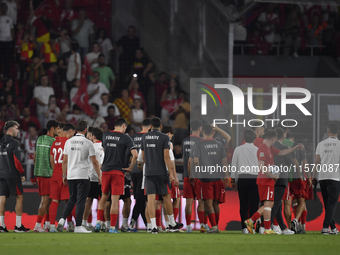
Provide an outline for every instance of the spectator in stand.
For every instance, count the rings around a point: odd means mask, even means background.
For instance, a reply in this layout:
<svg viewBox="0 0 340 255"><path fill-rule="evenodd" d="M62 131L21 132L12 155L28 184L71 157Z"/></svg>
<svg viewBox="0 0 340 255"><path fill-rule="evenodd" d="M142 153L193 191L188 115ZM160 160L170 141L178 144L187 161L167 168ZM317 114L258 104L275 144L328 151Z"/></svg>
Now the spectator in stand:
<svg viewBox="0 0 340 255"><path fill-rule="evenodd" d="M44 59L41 59L38 55L34 55L32 58L32 62L29 67L29 79L28 83L29 87L28 91L30 91L31 88L32 92L34 88L39 82L40 77L45 74L45 70L43 66Z"/></svg>
<svg viewBox="0 0 340 255"><path fill-rule="evenodd" d="M147 79L146 79L153 66L153 63L149 61L149 60L146 56L144 50L140 48L136 50L135 59L132 69L130 78L133 75L137 75L139 86L140 84L140 89L144 96L145 97L146 97L148 92L147 89Z"/></svg>
<svg viewBox="0 0 340 255"><path fill-rule="evenodd" d="M303 20L305 27L307 27L309 23L310 24L311 24L313 20L313 16L316 15L319 17L321 17L322 12L321 7L320 5L315 5L311 2L306 2L308 3L301 3L297 4L300 10L300 14Z"/></svg>
<svg viewBox="0 0 340 255"><path fill-rule="evenodd" d="M271 48L271 44L266 41L265 40L261 34L260 31L257 26L254 26L253 30L248 39L248 40L250 44L254 44L254 47L251 47L249 53L251 55L258 55L256 54L263 55L267 56Z"/></svg>
<svg viewBox="0 0 340 255"><path fill-rule="evenodd" d="M178 81L174 78L170 80L170 84L168 89L165 91L164 91L160 101L160 103L163 103L167 101L170 103L171 100L176 99L178 98L178 94L180 90L179 88ZM161 111L161 117L162 121L167 121L165 122L166 124L169 119L170 115L170 113L164 106Z"/></svg>
<svg viewBox="0 0 340 255"><path fill-rule="evenodd" d="M130 72L134 62L136 49L137 50L140 46L140 39L135 35L136 31L134 26L129 26L128 29L128 35L123 36L116 42L114 46L116 51L120 52L119 61L119 76L121 83L128 81Z"/></svg>
<svg viewBox="0 0 340 255"><path fill-rule="evenodd" d="M107 93L103 93L101 96L101 99L102 103L98 106L100 106L99 115L105 118L106 117L108 116L108 107L113 106L115 107L115 116L120 116L120 113L118 108L115 104L109 103L109 95Z"/></svg>
<svg viewBox="0 0 340 255"><path fill-rule="evenodd" d="M60 46L57 42L56 44L56 39L54 35L53 34L48 42L44 42L41 49L40 56L42 58L44 58L44 67L46 71L50 66L51 65L57 63L57 60L59 56L60 50Z"/></svg>
<svg viewBox="0 0 340 255"><path fill-rule="evenodd" d="M21 48L20 50L20 45L22 42L24 38L24 33L26 32L29 36L29 32L27 31L25 31L25 27L23 23L22 22L18 22L16 29L15 38L15 53L16 61L19 62L20 58Z"/></svg>
<svg viewBox="0 0 340 255"><path fill-rule="evenodd" d="M128 124L130 124L129 120L128 119L131 109L131 108L133 105L133 101L129 95L129 93L128 89L123 89L121 92L121 97L116 99L114 102L114 104L118 107L121 117L127 120Z"/></svg>
<svg viewBox="0 0 340 255"><path fill-rule="evenodd" d="M104 118L106 119L105 120L108 125L109 130L114 130L116 120L121 116L116 116L116 110L115 106L112 105L107 108L107 112L108 116Z"/></svg>
<svg viewBox="0 0 340 255"><path fill-rule="evenodd" d="M13 42L12 41L14 38L14 27L12 19L7 15L7 12L8 8L6 3L1 3L0 6L0 61L0 69L3 76L3 77L8 78L10 75L10 68L12 56L11 54L12 50L12 46Z"/></svg>
<svg viewBox="0 0 340 255"><path fill-rule="evenodd" d="M100 127L103 131L103 133L108 132L109 131L108 124L105 122L101 124Z"/></svg>
<svg viewBox="0 0 340 255"><path fill-rule="evenodd" d="M143 95L140 91L139 89L139 85L137 77L133 77L131 80L129 87L130 95L130 96L132 99L133 100L137 99L141 99L142 105L143 108L146 109L146 103Z"/></svg>
<svg viewBox="0 0 340 255"><path fill-rule="evenodd" d="M63 53L60 58L58 63L59 71L58 73L60 77L60 79L62 83L62 90L63 90L66 97L68 97L68 89L72 89L71 84L68 83L67 78L67 72L69 60L72 55L72 51L70 50L70 51ZM71 43L70 49L73 49L72 48L72 41ZM68 86L69 84L69 88Z"/></svg>
<svg viewBox="0 0 340 255"><path fill-rule="evenodd" d="M71 82L75 79L80 79L81 77L81 68L82 64L80 55L78 52L79 46L78 42L74 40L71 44L71 54L69 58L67 70L66 74L67 80L67 91L70 91L71 87Z"/></svg>
<svg viewBox="0 0 340 255"><path fill-rule="evenodd" d="M129 114L129 118L128 118L132 128L134 128L136 132L140 132L142 129L143 120L146 118L146 112L143 110L142 103L141 99L137 99L139 98L133 100L133 106Z"/></svg>
<svg viewBox="0 0 340 255"><path fill-rule="evenodd" d="M190 104L187 100L186 93L185 91L180 91L179 94L179 99L183 99L183 100L180 104L174 111L172 115L173 115L174 122L173 127L175 128L174 141L177 142L181 142L189 135L189 131L188 126L190 118Z"/></svg>
<svg viewBox="0 0 340 255"><path fill-rule="evenodd" d="M262 27L262 33L264 36L265 41L271 44L275 43L275 33L279 21L278 17L279 16L274 13L274 5L269 3L266 7L266 11L261 13L258 19Z"/></svg>
<svg viewBox="0 0 340 255"><path fill-rule="evenodd" d="M66 28L62 28L60 32L60 36L57 41L60 46L60 55L62 55L67 52L71 51L71 38L69 36L68 32Z"/></svg>
<svg viewBox="0 0 340 255"><path fill-rule="evenodd" d="M112 92L116 83L115 76L111 68L105 65L105 56L102 54L101 53L98 57L98 62L99 66L98 67L93 69L93 72L98 72L100 75L100 79L99 81L103 83L109 91L110 92Z"/></svg>
<svg viewBox="0 0 340 255"><path fill-rule="evenodd" d="M338 13L338 7L336 2L334 1L321 1L322 17L322 21L324 21L324 22L329 20L330 15L332 15L336 17Z"/></svg>
<svg viewBox="0 0 340 255"><path fill-rule="evenodd" d="M100 73L94 70L92 80L88 85L87 88L89 100L89 104L95 103L99 103L101 100L101 95L104 93L109 93L109 91L105 85L101 82L100 81Z"/></svg>
<svg viewBox="0 0 340 255"><path fill-rule="evenodd" d="M34 162L34 155L36 144L36 142L38 138L38 133L34 123L29 123L27 135L25 136L24 143L24 148L26 153L25 157L26 173L26 180L30 180L33 176Z"/></svg>
<svg viewBox="0 0 340 255"><path fill-rule="evenodd" d="M13 80L12 78L9 78L3 81L3 87L4 88L0 89L0 105L2 105L6 104L7 96L7 95L11 95L15 100L16 96L16 90L14 85Z"/></svg>
<svg viewBox="0 0 340 255"><path fill-rule="evenodd" d="M301 25L297 15L296 11L291 11L286 22L285 27L285 40L284 55L287 56L291 54L293 48L293 56L294 58L298 58L298 50L301 46L301 42L300 33Z"/></svg>
<svg viewBox="0 0 340 255"><path fill-rule="evenodd" d="M62 88L59 83L59 79L57 71L58 71L58 66L57 64L54 64L50 65L46 72L46 73L49 78L51 85L53 88L54 89L56 98L61 99L62 97Z"/></svg>
<svg viewBox="0 0 340 255"><path fill-rule="evenodd" d="M86 56L91 66L92 70L99 66L98 62L98 58L101 53L100 52L100 47L98 42L94 42L92 46L92 52L88 53L87 54Z"/></svg>
<svg viewBox="0 0 340 255"><path fill-rule="evenodd" d="M100 51L105 57L105 61L106 65L110 65L112 60L112 54L113 46L111 41L107 36L107 34L104 28L99 28L97 32L96 40L100 45Z"/></svg>
<svg viewBox="0 0 340 255"><path fill-rule="evenodd" d="M63 11L61 13L59 25L59 29L63 28L63 27L67 29L68 34L72 34L71 23L72 25L73 20L77 19L78 14L73 10L73 0L66 0L65 3L65 7Z"/></svg>
<svg viewBox="0 0 340 255"><path fill-rule="evenodd" d="M1 108L2 114L2 116L4 116L6 122L12 120L16 120L20 118L20 111L18 106L14 100L13 101L13 96L10 94L8 94L6 98L6 104Z"/></svg>
<svg viewBox="0 0 340 255"><path fill-rule="evenodd" d="M320 24L319 17L318 15L314 15L312 24L310 24L308 25L307 36L308 44L311 45L322 45L323 28ZM320 54L322 50L321 48L314 48L313 53L315 55L320 55Z"/></svg>
<svg viewBox="0 0 340 255"><path fill-rule="evenodd" d="M2 3L6 3L8 8L7 14L12 20L14 25L18 24L17 23L17 13L20 9L20 5L19 0L2 0Z"/></svg>
<svg viewBox="0 0 340 255"><path fill-rule="evenodd" d="M45 121L45 119L44 115L48 108L49 99L51 95L54 95L54 91L52 87L51 87L49 83L49 79L47 75L42 75L40 79L40 83L41 85L35 87L33 93L34 99L36 103L37 107L37 116L41 124L44 125Z"/></svg>
<svg viewBox="0 0 340 255"><path fill-rule="evenodd" d="M92 102L91 107L93 113L92 116L87 116L85 119L90 127L100 127L100 125L106 120L103 117L99 116L99 105L95 103L93 103Z"/></svg>
<svg viewBox="0 0 340 255"><path fill-rule="evenodd" d="M335 58L336 58L336 17L334 13L330 13L329 16L328 20L323 22L323 43L325 46L325 53Z"/></svg>
<svg viewBox="0 0 340 255"><path fill-rule="evenodd" d="M60 109L57 105L56 103L56 99L55 95L51 95L49 98L48 107L45 113L44 112L44 117L45 121L43 126L45 127L48 121L51 120L57 120L60 114Z"/></svg>
<svg viewBox="0 0 340 255"><path fill-rule="evenodd" d="M31 117L31 112L29 107L25 107L23 110L22 115L20 118L20 128L23 132L27 132L28 131L29 123L33 122L34 123L36 128L38 132L40 131L41 127L39 120L36 117L32 116Z"/></svg>
<svg viewBox="0 0 340 255"><path fill-rule="evenodd" d="M67 115L67 122L76 125L79 120L82 120L86 118L87 117L82 111L80 107L75 104L74 104L72 108L72 113Z"/></svg>
<svg viewBox="0 0 340 255"><path fill-rule="evenodd" d="M127 129L126 133L131 137L133 137L136 133L135 129L130 127L130 128Z"/></svg>
<svg viewBox="0 0 340 255"><path fill-rule="evenodd" d="M74 78L76 79L73 79L71 83L72 83L72 88L70 92L70 99L71 109L73 109L74 102L73 101L74 96L76 95L78 91L81 84L80 79Z"/></svg>
<svg viewBox="0 0 340 255"><path fill-rule="evenodd" d="M93 43L94 33L95 32L94 28L94 24L91 20L87 18L85 9L81 9L79 12L78 19L73 20L72 23L73 38L78 41L79 45L79 52L82 58L84 58L88 52L89 48L89 45Z"/></svg>

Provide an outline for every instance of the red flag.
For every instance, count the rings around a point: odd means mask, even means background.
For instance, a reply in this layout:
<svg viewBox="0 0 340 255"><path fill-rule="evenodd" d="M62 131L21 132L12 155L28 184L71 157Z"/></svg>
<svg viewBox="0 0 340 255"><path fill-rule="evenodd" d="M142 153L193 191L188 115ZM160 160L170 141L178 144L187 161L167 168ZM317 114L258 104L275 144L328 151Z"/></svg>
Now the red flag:
<svg viewBox="0 0 340 255"><path fill-rule="evenodd" d="M91 107L88 102L89 101L87 89L87 82L86 75L88 71L85 62L86 62L86 58L83 65L82 64L81 79L81 85L76 94L73 98L72 101L84 111L89 116L93 115Z"/></svg>
<svg viewBox="0 0 340 255"><path fill-rule="evenodd" d="M41 16L44 14L50 19L53 21L59 21L60 15L58 9L58 7L55 1L56 0L44 0L38 7L35 11L35 15L37 16Z"/></svg>
<svg viewBox="0 0 340 255"><path fill-rule="evenodd" d="M90 64L86 56L85 55L83 66L84 69L85 67L86 74L85 74L86 76L91 75L93 75L93 72Z"/></svg>
<svg viewBox="0 0 340 255"><path fill-rule="evenodd" d="M165 100L160 103L160 106L166 110L171 114L172 114L175 109L183 102L183 99L173 99L169 100Z"/></svg>

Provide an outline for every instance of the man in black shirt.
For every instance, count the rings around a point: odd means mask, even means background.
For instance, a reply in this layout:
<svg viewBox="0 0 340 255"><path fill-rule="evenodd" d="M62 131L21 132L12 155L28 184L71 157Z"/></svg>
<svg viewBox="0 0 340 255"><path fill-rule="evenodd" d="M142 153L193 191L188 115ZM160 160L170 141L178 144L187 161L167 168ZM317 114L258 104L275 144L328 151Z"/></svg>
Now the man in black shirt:
<svg viewBox="0 0 340 255"><path fill-rule="evenodd" d="M145 188L148 201L147 208L151 221L153 234L158 234L158 233L155 215L155 195L157 194L163 197L163 205L167 213L170 222L169 231L171 232L175 232L182 228L183 224L176 223L174 219L173 210L171 200L171 192L169 184L169 178L170 175L170 182L174 181L178 182L171 163L169 151L170 147L170 143L169 136L160 132L161 122L159 118L156 117L151 119L152 130L146 134L143 135L141 147L143 160L145 163ZM169 176L167 172L167 167L169 170Z"/></svg>
<svg viewBox="0 0 340 255"><path fill-rule="evenodd" d="M129 227L132 231L134 229L139 215L141 215L144 222L145 226L147 226L147 223L145 215L146 196L144 194L144 189L141 189L142 185L143 178L143 174L136 164L131 173L131 177L133 185L133 191L134 197L136 201L135 206L134 205L132 216ZM149 119L145 119L144 118L143 123L142 131L132 136L132 138L135 144L138 151L138 153L141 147L142 136L151 128L151 120Z"/></svg>
<svg viewBox="0 0 340 255"><path fill-rule="evenodd" d="M16 213L16 224L14 232L21 233L28 232L31 230L26 228L21 224L21 220L23 207L23 191L22 182L25 181L24 172L23 168L20 161L22 150L20 147L20 143L12 137L17 137L19 130L19 124L15 121L9 121L5 123L4 129L6 130L6 134L0 141L0 222L1 224L0 229L0 233L8 232L4 221L5 205L8 196L16 196L16 205L15 209Z"/></svg>
<svg viewBox="0 0 340 255"><path fill-rule="evenodd" d="M131 172L137 160L137 151L132 139L128 135L124 134L128 125L126 120L123 118L119 118L115 123L115 130L104 133L102 143L105 154L102 169L102 196L98 206L97 217L97 223L94 229L95 232L99 232L105 220L104 213L105 204L109 197L109 193L111 192L111 200L112 200L110 213L111 221L110 233L119 233L115 226L117 221L119 208L119 196L124 194L124 180L125 172ZM125 169L125 159L127 149L132 153L132 160L129 167Z"/></svg>

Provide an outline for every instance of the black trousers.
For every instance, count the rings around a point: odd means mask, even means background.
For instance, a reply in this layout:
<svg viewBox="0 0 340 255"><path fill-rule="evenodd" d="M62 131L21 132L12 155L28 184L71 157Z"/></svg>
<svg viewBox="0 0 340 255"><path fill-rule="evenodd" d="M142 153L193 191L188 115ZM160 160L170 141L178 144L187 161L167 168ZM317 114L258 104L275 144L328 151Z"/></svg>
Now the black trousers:
<svg viewBox="0 0 340 255"><path fill-rule="evenodd" d="M339 181L329 180L320 180L320 186L325 208L325 216L323 224L323 228L326 228L331 227L332 230L336 227L335 224L334 216L336 209L339 197L340 191L340 183Z"/></svg>
<svg viewBox="0 0 340 255"><path fill-rule="evenodd" d="M65 207L63 214L62 213L62 218L65 219L70 215L75 205L76 205L76 226L81 226L83 216L85 207L86 200L90 189L90 180L82 179L78 179L80 180L69 180L67 181L69 188L70 197Z"/></svg>
<svg viewBox="0 0 340 255"><path fill-rule="evenodd" d="M273 222L274 218L276 218L279 225L282 230L285 230L287 227L284 222L282 214L282 198L285 192L285 190L286 186L282 185L275 185L274 190L274 204L271 213L271 222Z"/></svg>
<svg viewBox="0 0 340 255"><path fill-rule="evenodd" d="M2 73L4 76L4 78L9 78L10 76L10 69L12 53L12 41L0 41L0 66Z"/></svg>
<svg viewBox="0 0 340 255"><path fill-rule="evenodd" d="M242 229L246 228L244 221L250 217L258 210L259 200L258 187L256 183L256 176L252 175L244 174L243 175L239 175L237 186L238 190L240 206L240 213Z"/></svg>

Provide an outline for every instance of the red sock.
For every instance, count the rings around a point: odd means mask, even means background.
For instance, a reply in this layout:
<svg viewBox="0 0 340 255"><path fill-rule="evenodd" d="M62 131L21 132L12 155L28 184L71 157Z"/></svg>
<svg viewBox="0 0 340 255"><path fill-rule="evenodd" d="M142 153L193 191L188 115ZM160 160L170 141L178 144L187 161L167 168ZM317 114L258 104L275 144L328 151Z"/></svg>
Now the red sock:
<svg viewBox="0 0 340 255"><path fill-rule="evenodd" d="M255 220L258 220L261 216L257 211L256 214L255 212L251 218L252 221L255 222L257 221Z"/></svg>
<svg viewBox="0 0 340 255"><path fill-rule="evenodd" d="M204 211L198 211L198 215L199 221L201 224L205 224L204 221L204 216L205 218Z"/></svg>
<svg viewBox="0 0 340 255"><path fill-rule="evenodd" d="M49 214L44 214L44 222L49 221L50 221L49 218Z"/></svg>
<svg viewBox="0 0 340 255"><path fill-rule="evenodd" d="M114 227L115 227L117 221L118 215L119 214L110 214L111 225L109 226Z"/></svg>
<svg viewBox="0 0 340 255"><path fill-rule="evenodd" d="M209 217L209 221L210 221L212 227L217 226L216 224L216 220L215 213L210 213L208 217Z"/></svg>
<svg viewBox="0 0 340 255"><path fill-rule="evenodd" d="M53 201L52 200L49 210L49 215L50 223L53 225L55 225L55 220L57 212L57 209L59 204Z"/></svg>
<svg viewBox="0 0 340 255"><path fill-rule="evenodd" d="M272 227L270 226L271 224L270 220L264 220L264 226L265 230L268 230Z"/></svg>
<svg viewBox="0 0 340 255"><path fill-rule="evenodd" d="M76 217L76 211L75 213L76 209L76 207L75 205L71 213L71 214L75 219Z"/></svg>
<svg viewBox="0 0 340 255"><path fill-rule="evenodd" d="M88 218L87 223L93 224L92 223L92 214L91 212Z"/></svg>
<svg viewBox="0 0 340 255"><path fill-rule="evenodd" d="M44 217L43 216L39 216L38 214L37 219L37 223L41 223Z"/></svg>
<svg viewBox="0 0 340 255"><path fill-rule="evenodd" d="M304 210L302 213L301 218L300 216L301 222L301 224L304 224L302 225L306 224L307 210Z"/></svg>
<svg viewBox="0 0 340 255"><path fill-rule="evenodd" d="M219 218L219 213L215 213L216 223L218 226Z"/></svg>
<svg viewBox="0 0 340 255"><path fill-rule="evenodd" d="M157 226L161 226L161 212L158 208L158 210L155 210L156 222L156 224Z"/></svg>
<svg viewBox="0 0 340 255"><path fill-rule="evenodd" d="M205 215L204 218L204 224L207 224L208 222L208 216Z"/></svg>
<svg viewBox="0 0 340 255"><path fill-rule="evenodd" d="M97 212L97 220L101 221L105 221L104 214L104 210L102 210L98 209Z"/></svg>
<svg viewBox="0 0 340 255"><path fill-rule="evenodd" d="M187 226L191 225L191 215L186 214L186 222Z"/></svg>
<svg viewBox="0 0 340 255"><path fill-rule="evenodd" d="M296 217L296 211L297 205L293 206L294 217Z"/></svg>
<svg viewBox="0 0 340 255"><path fill-rule="evenodd" d="M177 217L179 213L179 208L173 208L174 219L176 222Z"/></svg>
<svg viewBox="0 0 340 255"><path fill-rule="evenodd" d="M278 222L277 222L276 218L274 218L273 223L273 225L278 226Z"/></svg>
<svg viewBox="0 0 340 255"><path fill-rule="evenodd" d="M67 218L67 222L72 222L72 215L70 214Z"/></svg>

